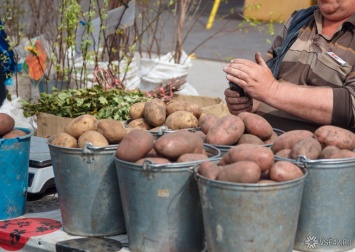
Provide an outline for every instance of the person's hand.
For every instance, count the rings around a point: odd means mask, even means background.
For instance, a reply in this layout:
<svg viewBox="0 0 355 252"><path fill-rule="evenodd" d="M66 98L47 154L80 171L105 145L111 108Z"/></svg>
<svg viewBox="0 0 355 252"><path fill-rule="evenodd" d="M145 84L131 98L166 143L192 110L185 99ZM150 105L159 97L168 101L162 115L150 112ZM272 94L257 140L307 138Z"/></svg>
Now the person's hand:
<svg viewBox="0 0 355 252"><path fill-rule="evenodd" d="M248 95L241 97L240 98L240 94L236 91L234 91L229 88L228 88L224 91L225 99L226 103L230 113L234 115L237 115L242 112L254 112L253 109L253 99Z"/></svg>
<svg viewBox="0 0 355 252"><path fill-rule="evenodd" d="M262 101L273 92L274 89L277 88L278 83L273 76L271 71L268 67L266 63L262 58L258 51L255 55L255 62L249 60L243 59L235 59L223 69L227 74L226 79L238 85L245 90L245 91L249 96L258 100ZM245 100L239 100L239 104L243 101L245 104ZM236 104L235 100L232 101L234 102L230 104ZM227 96L230 97L230 95Z"/></svg>

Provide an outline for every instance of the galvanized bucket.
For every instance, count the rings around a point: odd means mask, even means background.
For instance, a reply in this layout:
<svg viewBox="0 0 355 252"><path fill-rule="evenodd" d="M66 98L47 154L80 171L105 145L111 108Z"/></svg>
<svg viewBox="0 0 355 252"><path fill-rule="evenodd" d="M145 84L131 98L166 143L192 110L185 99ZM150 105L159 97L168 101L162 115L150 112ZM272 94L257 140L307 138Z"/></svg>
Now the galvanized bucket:
<svg viewBox="0 0 355 252"><path fill-rule="evenodd" d="M208 179L196 173L196 178L198 185L201 200L203 217L207 246L208 251L229 252L258 252L262 251L283 252L291 252L293 249L297 226L305 177L308 175L306 170L305 175L299 179L275 184L246 184L226 182Z"/></svg>
<svg viewBox="0 0 355 252"><path fill-rule="evenodd" d="M30 142L32 134L31 129L15 127L14 129L22 130L28 134L26 135L8 139L0 139L0 220L18 217L24 214L26 210L27 193L28 183L28 173L30 149Z"/></svg>
<svg viewBox="0 0 355 252"><path fill-rule="evenodd" d="M227 153L230 149L231 148L236 145L211 145L219 149L221 153L221 157L222 156ZM273 131L278 135L280 135L284 133L285 132L279 129L273 128ZM262 146L270 147L273 144L266 144Z"/></svg>
<svg viewBox="0 0 355 252"><path fill-rule="evenodd" d="M124 212L129 242L129 249L133 252L137 251L154 252L162 251L178 252L182 251L199 252L203 251L205 240L200 200L197 185L193 175L193 169L199 162L172 163L170 164L154 164L147 162L142 165L138 165L130 162L126 162L116 158L116 165ZM205 145L205 149L209 154L209 160L220 159L220 153L218 149L209 145Z"/></svg>
<svg viewBox="0 0 355 252"><path fill-rule="evenodd" d="M66 148L50 144L53 137L47 140L50 151L56 186L58 193L61 216L62 218L63 230L69 234L83 236L105 236L121 234L126 232L122 206L114 158L117 145L113 145L106 147L95 147L88 143L82 148Z"/></svg>
<svg viewBox="0 0 355 252"><path fill-rule="evenodd" d="M303 251L310 251L314 252L319 251L347 251L355 247L355 201L354 197L355 193L355 158L310 160L300 156L297 160L293 160L297 165L305 167L308 171L308 176L306 177L297 233L295 243L295 249Z"/></svg>

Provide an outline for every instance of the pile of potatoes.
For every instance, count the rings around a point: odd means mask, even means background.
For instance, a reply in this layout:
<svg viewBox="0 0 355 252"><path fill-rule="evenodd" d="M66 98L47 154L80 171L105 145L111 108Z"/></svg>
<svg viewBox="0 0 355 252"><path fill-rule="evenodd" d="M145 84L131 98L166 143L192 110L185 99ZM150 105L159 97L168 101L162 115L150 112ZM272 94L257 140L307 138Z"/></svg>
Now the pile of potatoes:
<svg viewBox="0 0 355 252"><path fill-rule="evenodd" d="M243 112L237 115L239 116L231 115L225 115L221 117L218 117L214 114L205 114L200 117L199 122L199 126L202 132L206 135L205 142L214 145L223 145L227 146L243 144L247 143L263 145L270 144L274 142L278 135L267 120L261 116L250 112Z"/></svg>
<svg viewBox="0 0 355 252"><path fill-rule="evenodd" d="M292 162L280 160L281 161L275 161L275 157L273 152L270 147L255 144L251 144L247 144L237 145L230 148L227 153L223 155L219 162L205 161L200 164L198 171L200 175L212 180L216 180L237 183L273 184L279 182L283 182L301 178L304 174L300 168Z"/></svg>
<svg viewBox="0 0 355 252"><path fill-rule="evenodd" d="M5 139L15 138L20 136L24 136L28 134L26 132L19 129L15 129L15 121L13 117L5 113L0 113L0 138Z"/></svg>
<svg viewBox="0 0 355 252"><path fill-rule="evenodd" d="M69 148L82 148L86 142L89 142L95 146L107 146L113 144L118 144L123 138L127 134L127 130L122 122L112 119L101 119L99 120L95 117L89 114L85 114L75 118L71 121L65 126L64 131L54 136L50 143L53 145Z"/></svg>
<svg viewBox="0 0 355 252"><path fill-rule="evenodd" d="M146 102L141 102L133 104L130 108L129 112L129 116L128 127L137 129L152 130L156 129L161 126L165 126L171 130L175 130L191 128L198 128L198 120L201 115L202 111L202 107L194 103L189 102L185 101L176 101L172 100L166 104L163 100L156 98L150 100Z"/></svg>
<svg viewBox="0 0 355 252"><path fill-rule="evenodd" d="M152 133L146 130L140 129L135 129L128 132L124 137L118 146L115 155L118 159L129 162L139 164L143 164L144 160L148 160L152 163L159 164L190 162L205 160L209 159L208 154L204 148L203 140L199 135L187 130L177 130L163 135L156 139L154 137Z"/></svg>
<svg viewBox="0 0 355 252"><path fill-rule="evenodd" d="M294 130L286 132L279 136L274 142L271 148L276 157L295 159L299 156L303 156L310 160L325 159L354 158L355 154L354 150L355 148L355 134L349 130L335 126L329 125L319 126L314 132L303 130Z"/></svg>

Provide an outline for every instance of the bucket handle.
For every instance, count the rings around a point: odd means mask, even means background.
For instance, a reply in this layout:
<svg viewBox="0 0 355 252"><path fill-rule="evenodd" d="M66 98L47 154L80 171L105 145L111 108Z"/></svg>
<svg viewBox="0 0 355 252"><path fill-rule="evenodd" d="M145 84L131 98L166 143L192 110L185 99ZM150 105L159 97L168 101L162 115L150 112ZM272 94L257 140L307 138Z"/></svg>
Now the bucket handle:
<svg viewBox="0 0 355 252"><path fill-rule="evenodd" d="M101 146L95 146L91 143L90 142L86 142L83 147L83 160L87 162L87 163L91 163L95 161L94 151L105 150L115 150L117 149L117 145Z"/></svg>

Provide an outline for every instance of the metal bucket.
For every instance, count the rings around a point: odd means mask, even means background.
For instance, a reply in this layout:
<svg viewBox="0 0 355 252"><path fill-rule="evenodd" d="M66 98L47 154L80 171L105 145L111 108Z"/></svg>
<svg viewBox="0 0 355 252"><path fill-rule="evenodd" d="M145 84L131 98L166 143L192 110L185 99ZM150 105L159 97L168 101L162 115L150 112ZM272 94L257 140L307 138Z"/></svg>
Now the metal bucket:
<svg viewBox="0 0 355 252"><path fill-rule="evenodd" d="M114 158L117 145L111 145L107 147L95 147L88 143L82 148L66 148L50 144L53 137L47 140L50 151L56 186L58 193L61 216L62 218L63 230L68 233L74 235L94 237L95 236L105 236L121 234L126 232L122 206Z"/></svg>
<svg viewBox="0 0 355 252"><path fill-rule="evenodd" d="M203 251L205 238L204 233L200 200L197 185L193 175L193 169L199 162L172 163L170 164L152 164L148 162L141 165L116 159L117 172L121 194L129 242L129 249L133 252L141 251L148 252L163 252L167 251L174 252L178 252L182 251L189 252L199 252ZM205 145L205 149L209 154L209 160L220 159L220 153L218 149L209 145Z"/></svg>
<svg viewBox="0 0 355 252"><path fill-rule="evenodd" d="M275 252L291 252L293 248L296 233L304 182L308 171L304 171L305 175L299 179L275 184L246 184L226 182L208 179L196 173L196 178L198 185L202 207L203 218L208 251L229 252L258 252L262 251Z"/></svg>
<svg viewBox="0 0 355 252"><path fill-rule="evenodd" d="M295 243L295 249L303 251L310 251L314 252L319 251L347 251L355 247L355 201L353 197L355 193L355 158L337 159L329 159L309 160L301 156L296 160L292 160L300 166L306 167L309 173L305 181L304 191L302 200L297 233Z"/></svg>
<svg viewBox="0 0 355 252"><path fill-rule="evenodd" d="M230 148L231 148L236 145L212 145L215 147L219 149L221 153L221 157L222 156L228 152ZM278 135L280 135L284 133L284 131L281 131L283 130L273 128L273 131ZM266 144L262 146L270 147L273 144Z"/></svg>
<svg viewBox="0 0 355 252"><path fill-rule="evenodd" d="M27 135L9 139L0 139L0 213L0 220L5 219L14 218L23 215L26 210L27 193L28 183L28 173L30 149L30 142L32 134L31 129L15 127L14 129L22 130L27 133Z"/></svg>

